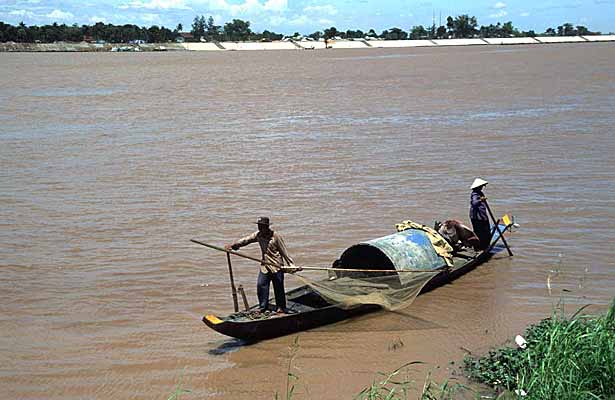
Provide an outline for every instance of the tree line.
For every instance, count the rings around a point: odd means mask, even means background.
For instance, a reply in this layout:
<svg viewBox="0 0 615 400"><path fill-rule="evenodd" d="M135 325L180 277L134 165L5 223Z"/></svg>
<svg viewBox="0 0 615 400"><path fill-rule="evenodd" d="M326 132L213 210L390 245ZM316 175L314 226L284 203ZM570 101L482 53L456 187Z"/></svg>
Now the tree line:
<svg viewBox="0 0 615 400"><path fill-rule="evenodd" d="M261 33L253 32L250 28L250 22L239 19L234 19L223 26L216 25L212 16L209 16L207 19L203 15L195 17L192 25L190 41L200 41L202 39L208 41L266 41L281 40L285 35L265 30Z"/></svg>
<svg viewBox="0 0 615 400"><path fill-rule="evenodd" d="M334 26L322 31L317 31L305 36L315 40L336 38L347 39L375 38L386 40L427 39L463 38L484 37L500 38L505 37L534 37L538 34L532 30L526 31L517 30L511 22L493 24L478 27L476 17L465 14L455 17L447 16L446 25L426 27L420 25L412 27L408 32L396 27L382 31L379 35L373 28L367 31L357 30L338 31ZM191 33L191 40L222 41L241 41L280 40L285 36L265 30L261 33L252 32L250 28L250 22L236 19L221 26L215 25L213 17L206 18L201 15L194 18ZM566 23L554 29L550 28L540 35L553 36L598 35L601 32L592 32L584 26L574 26L570 23ZM296 31L291 37L298 38L304 37Z"/></svg>
<svg viewBox="0 0 615 400"><path fill-rule="evenodd" d="M0 42L43 43L50 43L58 41L74 42L89 41L103 41L113 43L127 43L137 41L156 43L174 41L179 39L189 41L270 41L283 39L284 35L267 30L255 32L250 28L251 22L239 19L235 19L222 25L216 25L212 15L207 18L203 15L194 17L190 32L183 32L183 25L179 24L172 30L163 26L140 27L132 24L116 25L99 22L93 25L60 25L56 23L40 26L27 26L22 22L16 26L0 22ZM553 36L597 35L601 32L593 32L584 26L565 23L555 28L550 27L543 32L538 34L532 30L522 31L513 26L512 22L498 23L479 27L476 17L465 14L454 17L448 16L445 25L436 26L435 22L430 26L417 25L406 31L396 26L378 33L373 28L367 31L353 30L340 31L333 27L305 35L314 40L339 38L344 39L355 39L370 38L388 40L463 38L484 37L533 37L538 35ZM298 31L289 37L298 39L304 37Z"/></svg>
<svg viewBox="0 0 615 400"><path fill-rule="evenodd" d="M122 25L105 24L101 22L91 25L60 25L56 23L40 26L27 26L22 22L16 26L0 22L0 42L37 43L69 42L94 41L103 41L113 43L127 43L138 40L150 43L161 43L175 40L179 35L179 31L153 25L148 28L130 24Z"/></svg>

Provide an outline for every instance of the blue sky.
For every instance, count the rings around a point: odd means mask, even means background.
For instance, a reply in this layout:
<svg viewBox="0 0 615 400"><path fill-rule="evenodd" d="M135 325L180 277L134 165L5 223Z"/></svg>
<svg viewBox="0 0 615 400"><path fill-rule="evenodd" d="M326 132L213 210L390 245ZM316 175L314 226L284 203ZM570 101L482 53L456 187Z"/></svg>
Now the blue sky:
<svg viewBox="0 0 615 400"><path fill-rule="evenodd" d="M300 32L306 34L332 26L339 30L358 29L366 31L372 28L378 32L395 26L408 31L414 25L431 26L433 15L438 25L441 13L443 22L448 15L470 14L477 17L479 25L510 21L518 28L542 32L548 27L556 27L566 21L606 33L615 31L615 0L566 0L554 1L458 0L419 0L415 1L391 0L154 0L0 0L0 21L13 24L23 21L28 25L40 25L54 22L70 24L92 24L99 21L116 24L136 24L140 26L161 25L174 29L180 22L188 31L195 15L212 15L218 25L236 18L250 21L255 32L267 29L282 33Z"/></svg>

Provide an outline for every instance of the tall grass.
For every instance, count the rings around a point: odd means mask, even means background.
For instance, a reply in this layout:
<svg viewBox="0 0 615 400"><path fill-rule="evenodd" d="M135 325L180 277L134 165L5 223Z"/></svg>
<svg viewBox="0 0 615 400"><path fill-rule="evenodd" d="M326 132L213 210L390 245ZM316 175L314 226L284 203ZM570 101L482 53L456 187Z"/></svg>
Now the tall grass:
<svg viewBox="0 0 615 400"><path fill-rule="evenodd" d="M537 399L544 400L615 399L615 297L608 312L601 316L580 315L583 308L568 319L561 313L554 312L553 316L529 327L525 332L526 348L503 348L493 351L481 358L466 358L465 362L466 368L472 378L497 388L503 388L519 395L525 392L524 399Z"/></svg>
<svg viewBox="0 0 615 400"><path fill-rule="evenodd" d="M293 371L293 362L300 348L299 341L299 336L296 336L293 341L288 347L287 362L286 386L285 391L285 400L292 400L296 387L296 382L300 379ZM281 400L280 394L276 390L275 396L275 400Z"/></svg>
<svg viewBox="0 0 615 400"><path fill-rule="evenodd" d="M410 391L413 387L414 382L409 379L409 367L413 365L424 364L419 361L414 361L405 364L390 373L377 373L381 378L376 380L369 386L363 389L359 394L354 397L357 400L406 400L410 398ZM296 336L289 346L287 356L286 386L283 398L278 391L274 394L274 400L291 400L297 396L295 390L299 377L293 371L294 367L293 363L299 350L299 336ZM459 384L450 385L447 380L444 384L438 384L431 380L431 375L428 375L418 399L425 400L446 400L453 399L456 392L464 387Z"/></svg>
<svg viewBox="0 0 615 400"><path fill-rule="evenodd" d="M180 377L179 382L174 391L168 398L167 400L180 400L181 395L184 394L190 393L190 390L184 389L182 386L182 382L185 371L185 368Z"/></svg>
<svg viewBox="0 0 615 400"><path fill-rule="evenodd" d="M413 387L414 382L406 375L405 379L399 379L403 371L408 371L408 367L417 364L424 364L419 361L412 361L400 367L391 373L377 373L385 379L375 382L361 391L355 398L358 400L406 400L410 398L410 392ZM451 384L447 381L439 385L431 379L431 374L428 374L418 398L421 400L449 400L455 398L455 394L466 387L460 384Z"/></svg>

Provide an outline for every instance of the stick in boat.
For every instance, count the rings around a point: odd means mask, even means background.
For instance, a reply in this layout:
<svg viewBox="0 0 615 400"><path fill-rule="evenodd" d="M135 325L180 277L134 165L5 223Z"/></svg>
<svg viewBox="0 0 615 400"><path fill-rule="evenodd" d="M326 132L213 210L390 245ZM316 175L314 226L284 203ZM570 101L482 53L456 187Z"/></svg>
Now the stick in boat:
<svg viewBox="0 0 615 400"><path fill-rule="evenodd" d="M301 270L299 269L308 270L337 271L352 272L375 272L379 273L386 272L398 272L396 273L405 272L403 273L412 272L416 273L419 272L438 273L447 267L446 265L434 270L402 270L380 269L358 269L340 268L318 267L312 267L308 266L300 267L287 267L269 263L259 259L239 252L234 250L230 250L214 245L205 243L191 238L191 242L216 250L227 253L227 256L230 257L230 254L236 255L256 262L278 268L282 268L287 270L292 269Z"/></svg>
<svg viewBox="0 0 615 400"><path fill-rule="evenodd" d="M513 256L513 254L511 250L504 237L503 233L500 229L498 223L500 221L496 221L496 220L485 198L484 202L491 218L494 223L495 223L495 227L499 233L502 240L504 244L507 249L509 256Z"/></svg>
<svg viewBox="0 0 615 400"><path fill-rule="evenodd" d="M235 313L239 311L237 292L234 282L233 274L230 255L231 254L227 253L227 260L229 271L230 281L231 285L232 295Z"/></svg>
<svg viewBox="0 0 615 400"><path fill-rule="evenodd" d="M239 285L237 290L238 290L242 297L245 310L249 310L249 306L246 295L244 289L242 285Z"/></svg>
<svg viewBox="0 0 615 400"><path fill-rule="evenodd" d="M503 238L503 235L501 233L496 240L492 242L486 250L483 251L487 253L489 252L494 248L498 241ZM495 227L494 227L492 231L492 238L496 230ZM496 225L499 225L500 220L499 218L496 222ZM506 232L507 228L506 229L502 232Z"/></svg>

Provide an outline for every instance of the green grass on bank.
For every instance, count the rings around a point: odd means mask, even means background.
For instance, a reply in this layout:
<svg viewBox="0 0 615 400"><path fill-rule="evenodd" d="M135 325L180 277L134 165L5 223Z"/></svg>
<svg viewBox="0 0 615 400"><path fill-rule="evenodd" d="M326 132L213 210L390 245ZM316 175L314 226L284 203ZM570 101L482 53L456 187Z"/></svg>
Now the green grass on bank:
<svg viewBox="0 0 615 400"><path fill-rule="evenodd" d="M506 347L491 351L483 357L478 358L466 357L465 366L471 378L498 389L504 389L512 393L517 393L517 397L529 400L534 399L546 400L615 399L615 297L606 315L598 316L590 316L580 315L581 309L570 318L564 316L563 311L528 328L523 336L527 343L526 349Z"/></svg>

